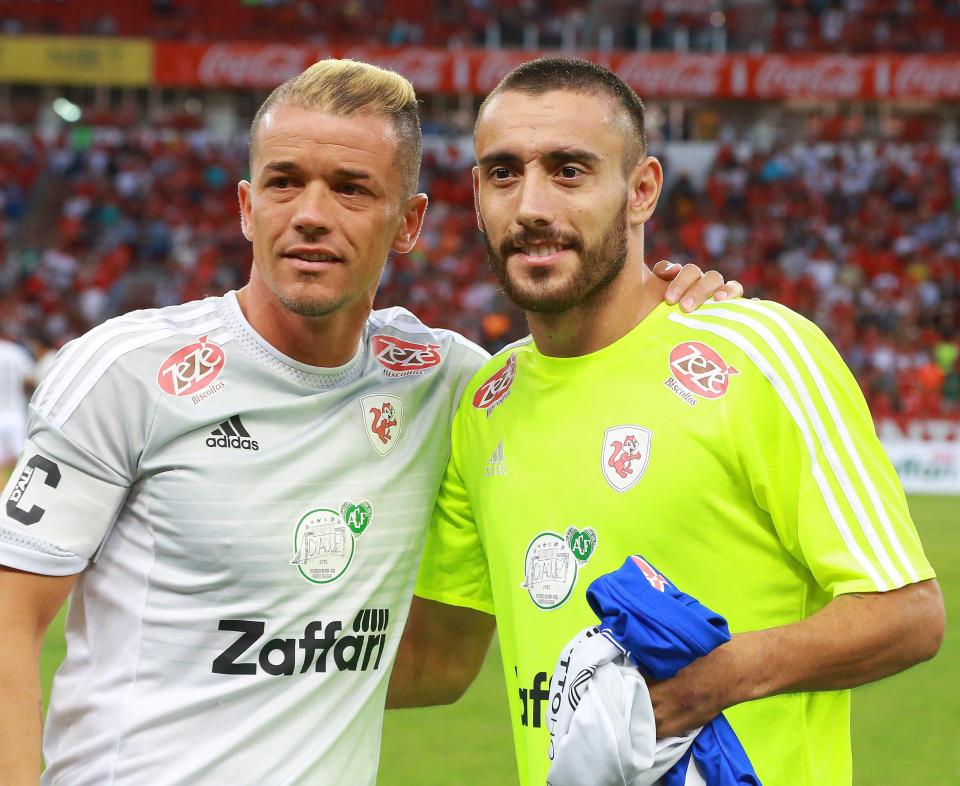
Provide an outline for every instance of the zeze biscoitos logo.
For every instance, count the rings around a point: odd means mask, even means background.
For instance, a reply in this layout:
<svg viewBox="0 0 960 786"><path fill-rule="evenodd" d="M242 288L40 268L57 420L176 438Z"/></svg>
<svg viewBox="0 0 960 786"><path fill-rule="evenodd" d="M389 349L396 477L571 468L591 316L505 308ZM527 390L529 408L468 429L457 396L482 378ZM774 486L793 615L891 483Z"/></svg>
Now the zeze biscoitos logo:
<svg viewBox="0 0 960 786"><path fill-rule="evenodd" d="M374 356L383 368L385 376L396 377L419 374L440 364L442 360L439 345L418 343L383 334L376 334L371 339L371 345Z"/></svg>
<svg viewBox="0 0 960 786"><path fill-rule="evenodd" d="M700 342L685 342L674 347L669 356L669 367L673 375L664 384L692 407L698 403L697 398L714 399L722 397L727 391L731 377L740 373L735 367L729 366L713 348Z"/></svg>
<svg viewBox="0 0 960 786"><path fill-rule="evenodd" d="M208 340L207 336L202 336L196 342L180 348L167 357L161 365L157 375L157 383L166 394L180 397L195 394L210 385L221 373L225 364L225 353L220 346Z"/></svg>
<svg viewBox="0 0 960 786"><path fill-rule="evenodd" d="M516 375L517 364L516 353L512 353L508 359L505 365L478 388L472 402L475 408L487 410L488 417L494 408L500 404L509 395L510 389Z"/></svg>

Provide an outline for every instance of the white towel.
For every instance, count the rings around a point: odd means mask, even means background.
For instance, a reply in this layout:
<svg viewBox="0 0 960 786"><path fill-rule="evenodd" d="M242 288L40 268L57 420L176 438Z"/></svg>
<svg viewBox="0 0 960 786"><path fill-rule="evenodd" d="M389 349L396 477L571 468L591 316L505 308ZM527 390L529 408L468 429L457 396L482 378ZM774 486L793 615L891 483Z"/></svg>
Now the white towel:
<svg viewBox="0 0 960 786"><path fill-rule="evenodd" d="M646 683L639 671L612 640L592 626L578 633L561 652L551 683L548 722L551 737L549 754L552 764L547 781L547 786L655 786L661 776L683 756L700 729L695 729L683 736L657 739L654 715ZM686 786L706 786L692 761L686 778Z"/></svg>

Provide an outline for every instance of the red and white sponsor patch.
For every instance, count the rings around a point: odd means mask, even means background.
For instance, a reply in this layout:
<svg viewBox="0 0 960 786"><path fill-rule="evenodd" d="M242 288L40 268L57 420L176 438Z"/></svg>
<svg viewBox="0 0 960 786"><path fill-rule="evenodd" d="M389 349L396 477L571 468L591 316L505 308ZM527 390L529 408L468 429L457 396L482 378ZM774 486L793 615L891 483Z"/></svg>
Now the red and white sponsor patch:
<svg viewBox="0 0 960 786"><path fill-rule="evenodd" d="M672 349L669 359L669 367L675 378L687 391L701 398L713 399L721 397L726 393L731 376L739 374L738 369L727 365L717 352L707 345L699 342L683 342Z"/></svg>
<svg viewBox="0 0 960 786"><path fill-rule="evenodd" d="M510 388L516 375L516 353L512 353L504 366L479 387L473 398L473 406L479 409L485 409L489 415L493 408L502 402L510 392Z"/></svg>
<svg viewBox="0 0 960 786"><path fill-rule="evenodd" d="M191 395L205 388L219 376L225 365L225 353L221 347L202 336L197 342L184 346L168 356L161 365L157 375L157 383L168 395L181 396Z"/></svg>
<svg viewBox="0 0 960 786"><path fill-rule="evenodd" d="M665 592L665 587L668 583L665 578L661 575L648 563L641 557L634 555L631 558L644 575L647 580L653 588L661 592Z"/></svg>
<svg viewBox="0 0 960 786"><path fill-rule="evenodd" d="M394 336L378 334L371 337L371 345L374 355L389 376L402 376L420 373L441 363L440 345L430 344L428 345L404 340Z"/></svg>

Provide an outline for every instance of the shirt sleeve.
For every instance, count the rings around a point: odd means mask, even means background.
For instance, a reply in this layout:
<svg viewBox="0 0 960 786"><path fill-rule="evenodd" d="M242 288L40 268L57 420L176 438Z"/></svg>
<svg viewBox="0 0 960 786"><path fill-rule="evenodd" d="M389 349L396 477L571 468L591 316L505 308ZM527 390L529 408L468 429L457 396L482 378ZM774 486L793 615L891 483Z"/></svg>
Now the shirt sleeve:
<svg viewBox="0 0 960 786"><path fill-rule="evenodd" d="M494 615L494 607L486 555L473 513L468 493L461 475L457 436L460 417L459 413L454 419L451 455L440 488L426 538L426 543L414 594L424 598L456 606L466 607Z"/></svg>
<svg viewBox="0 0 960 786"><path fill-rule="evenodd" d="M815 325L779 305L746 302L737 342L760 373L751 404L744 409L735 437L743 448L757 502L770 513L784 547L809 569L820 587L832 596L859 591L886 591L934 577L934 572L925 556L898 477L878 438L868 407L857 383L833 345Z"/></svg>
<svg viewBox="0 0 960 786"><path fill-rule="evenodd" d="M136 394L141 387L116 364L94 380L80 370L71 376L69 363L55 362L49 376L36 392L30 406L27 443L0 499L0 564L45 575L68 575L80 572L95 558L134 482L147 428L154 406Z"/></svg>

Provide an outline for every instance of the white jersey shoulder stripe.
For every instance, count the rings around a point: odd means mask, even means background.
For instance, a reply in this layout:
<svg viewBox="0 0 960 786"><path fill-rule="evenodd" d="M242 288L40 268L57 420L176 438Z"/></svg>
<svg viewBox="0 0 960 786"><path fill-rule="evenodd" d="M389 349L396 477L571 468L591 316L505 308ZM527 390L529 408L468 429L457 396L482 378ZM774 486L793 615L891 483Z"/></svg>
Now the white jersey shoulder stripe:
<svg viewBox="0 0 960 786"><path fill-rule="evenodd" d="M847 454L863 483L875 514L880 521L882 527L900 562L913 582L919 581L919 574L906 553L900 539L895 532L887 510L874 483L867 471L856 445L839 411L836 401L816 363L804 343L789 322L774 308L750 301L744 300L729 303L765 316L771 320L783 331L806 365L825 404L839 435L841 449L846 448Z"/></svg>
<svg viewBox="0 0 960 786"><path fill-rule="evenodd" d="M724 338L742 350L753 362L769 381L798 426L810 457L811 471L829 512L849 552L879 590L884 591L892 587L880 574L860 547L840 509L829 483L819 464L816 446L808 424L788 386L758 349L742 334L723 326L672 313L669 319L692 329L709 332Z"/></svg>
<svg viewBox="0 0 960 786"><path fill-rule="evenodd" d="M176 327L166 327L143 335L139 335L125 342L112 346L85 375L81 384L72 387L70 395L54 416L44 413L55 427L60 428L69 418L85 397L108 369L123 355L180 333L183 329ZM201 333L207 333L222 327L222 319L218 317L216 319L197 325L195 329Z"/></svg>
<svg viewBox="0 0 960 786"><path fill-rule="evenodd" d="M144 315L119 317L106 322L77 339L70 351L51 368L35 398L37 409L47 417L66 392L74 386L92 358L114 339L132 333L155 330L165 325L187 323L207 317L217 312L216 303L209 303L197 308L178 313L166 314L151 311Z"/></svg>

